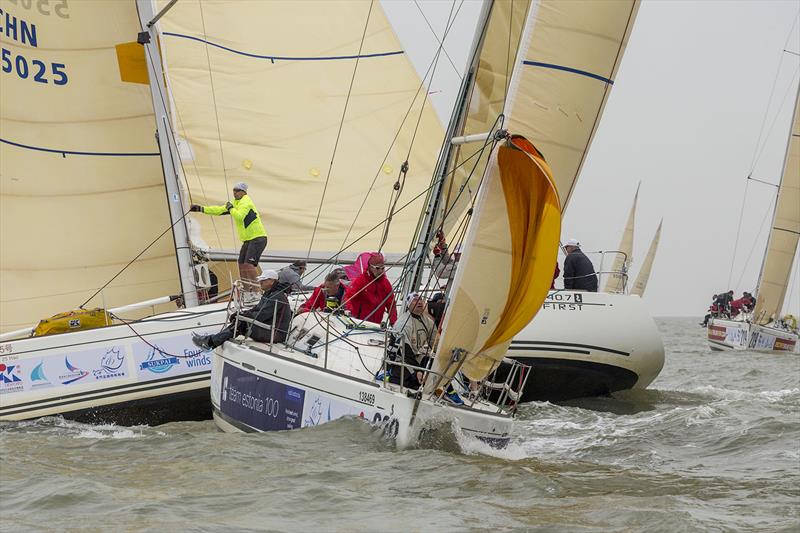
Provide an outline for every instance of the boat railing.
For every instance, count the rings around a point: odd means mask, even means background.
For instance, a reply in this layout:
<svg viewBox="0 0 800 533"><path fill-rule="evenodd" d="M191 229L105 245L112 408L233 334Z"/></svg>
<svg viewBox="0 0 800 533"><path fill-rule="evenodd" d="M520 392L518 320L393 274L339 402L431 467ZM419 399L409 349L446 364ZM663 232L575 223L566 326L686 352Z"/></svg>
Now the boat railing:
<svg viewBox="0 0 800 533"><path fill-rule="evenodd" d="M599 265L596 271L598 278L598 285L600 288L609 277L622 277L622 293L627 293L628 276L628 270L630 265L628 255L626 252L619 250L601 250L583 253L588 256L600 256ZM619 269L614 269L606 266L610 258L612 266L616 260L620 255L622 258L622 267Z"/></svg>
<svg viewBox="0 0 800 533"><path fill-rule="evenodd" d="M384 358L381 374L386 387L389 383L407 395L423 394L423 388L412 388L404 385L407 372L421 372L423 375L422 384L434 379L439 384L447 384L456 381L462 390L455 393L466 395L464 406L474 409L477 402L494 406L498 413L508 409L512 414L517 410L518 401L530 375L531 366L508 358L501 360L485 378L479 381L467 380L460 372L452 377L452 367L456 360L452 361L442 373L431 369L434 358L428 358L426 367L406 362L402 358L402 354L398 354L402 359L392 359L388 356ZM435 402L443 402L449 387L445 385L437 388L430 396ZM399 368L399 383L389 382L390 368Z"/></svg>

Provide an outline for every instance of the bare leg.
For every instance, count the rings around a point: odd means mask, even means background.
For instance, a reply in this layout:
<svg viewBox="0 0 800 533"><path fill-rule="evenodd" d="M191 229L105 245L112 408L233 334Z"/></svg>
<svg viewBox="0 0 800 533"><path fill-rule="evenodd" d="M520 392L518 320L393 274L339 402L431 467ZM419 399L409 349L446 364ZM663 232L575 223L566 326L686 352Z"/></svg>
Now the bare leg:
<svg viewBox="0 0 800 533"><path fill-rule="evenodd" d="M245 290L253 291L257 285L256 280L257 275L257 271L256 267L248 263L238 263L240 279L246 282L245 286Z"/></svg>

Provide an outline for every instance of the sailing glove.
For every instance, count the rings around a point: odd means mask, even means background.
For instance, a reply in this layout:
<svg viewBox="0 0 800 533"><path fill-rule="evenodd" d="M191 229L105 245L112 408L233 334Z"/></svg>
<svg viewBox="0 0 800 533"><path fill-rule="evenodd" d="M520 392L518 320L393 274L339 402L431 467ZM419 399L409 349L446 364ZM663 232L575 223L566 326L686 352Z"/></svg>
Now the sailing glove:
<svg viewBox="0 0 800 533"><path fill-rule="evenodd" d="M192 204L190 208L190 211L193 212L202 212L203 209L202 206L201 206L197 204Z"/></svg>

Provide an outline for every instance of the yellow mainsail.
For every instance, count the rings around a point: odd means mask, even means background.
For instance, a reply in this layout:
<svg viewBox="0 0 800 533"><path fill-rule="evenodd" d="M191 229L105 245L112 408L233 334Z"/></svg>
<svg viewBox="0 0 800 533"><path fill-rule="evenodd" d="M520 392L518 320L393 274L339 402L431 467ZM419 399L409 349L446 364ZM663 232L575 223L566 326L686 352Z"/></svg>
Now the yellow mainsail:
<svg viewBox="0 0 800 533"><path fill-rule="evenodd" d="M350 251L377 250L383 237L383 221L396 199L396 209L383 251L405 254L417 224L444 133L420 80L401 47L377 1L246 2L182 0L161 21L164 61L170 88L183 169L193 203L223 205L230 197L233 183L244 181L262 217L269 239L267 254L305 255L310 250L320 256L331 255L360 238ZM227 219L193 215L194 243L214 250L235 251L239 245ZM399 175L407 157L409 170L404 178Z"/></svg>
<svg viewBox="0 0 800 533"><path fill-rule="evenodd" d="M760 273L754 319L762 325L780 317L792 271L792 267L800 236L800 88L798 88L788 146L774 214L773 222L769 237L765 259Z"/></svg>
<svg viewBox="0 0 800 533"><path fill-rule="evenodd" d="M149 86L122 81L115 46L135 39L141 29L134 1L103 2L71 0L48 9L24 9L24 3L2 2L4 20L14 20L14 30L7 24L1 40L10 69L0 73L0 331L10 331L35 324L39 319L80 305L123 268L152 241L170 227L159 148L155 140L155 122ZM173 238L167 233L88 305L112 307L180 292Z"/></svg>

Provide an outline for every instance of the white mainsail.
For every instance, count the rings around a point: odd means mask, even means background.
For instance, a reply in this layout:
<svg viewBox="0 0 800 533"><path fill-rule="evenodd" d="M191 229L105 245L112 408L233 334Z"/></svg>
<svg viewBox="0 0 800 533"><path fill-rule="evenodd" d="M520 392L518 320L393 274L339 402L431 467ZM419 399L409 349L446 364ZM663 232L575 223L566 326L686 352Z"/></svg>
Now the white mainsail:
<svg viewBox="0 0 800 533"><path fill-rule="evenodd" d="M624 292L626 285L627 272L632 261L635 216L639 190L638 185L633 202L619 246L617 250L608 280L605 287L605 292L609 292L620 293Z"/></svg>
<svg viewBox="0 0 800 533"><path fill-rule="evenodd" d="M4 332L33 324L43 317L78 307L165 231L161 238L86 306L116 306L180 292L175 250L170 228L159 148L154 138L155 126L150 90L146 84L122 81L118 55L126 56L124 48L116 49L116 44L133 42L141 29L134 2L69 1L48 9L25 9L24 3L3 3L4 19L14 21L14 32L7 23L2 38L5 62L0 80L0 328Z"/></svg>
<svg viewBox="0 0 800 533"><path fill-rule="evenodd" d="M250 195L261 213L268 236L267 254L330 256L360 238L350 252L379 249L382 240L383 222L397 193L394 188L407 157L409 168L401 186L384 251L406 254L430 183L443 132L418 76L403 51L378 2L244 2L187 0L179 2L161 21L164 58L174 109L174 124L182 146L182 165L193 203L223 205L230 197L233 183L247 181ZM228 252L239 248L229 220L194 215L195 245Z"/></svg>
<svg viewBox="0 0 800 533"><path fill-rule="evenodd" d="M647 286L660 239L663 221L661 220L649 247L646 255L630 293L634 295L643 296Z"/></svg>
<svg viewBox="0 0 800 533"><path fill-rule="evenodd" d="M496 35L488 32L481 56L479 72L464 134L487 132L500 113L510 84L511 69L506 67L509 57L520 56L520 73L516 82L520 105L512 116L506 112L506 120L502 127L532 140L541 151L552 168L562 207L566 209L617 73L639 6L639 0L595 0L575 1L542 0L530 2L497 1L493 5L488 30L496 30ZM518 32L521 14L530 20L520 38ZM473 154L473 150L461 151L457 164ZM458 183L451 188L453 197L462 184Z"/></svg>
<svg viewBox="0 0 800 533"><path fill-rule="evenodd" d="M756 306L754 312L754 320L761 325L780 317L792 271L792 266L800 236L800 86L795 103L794 112L782 176L779 187L775 210L765 257L759 277Z"/></svg>

